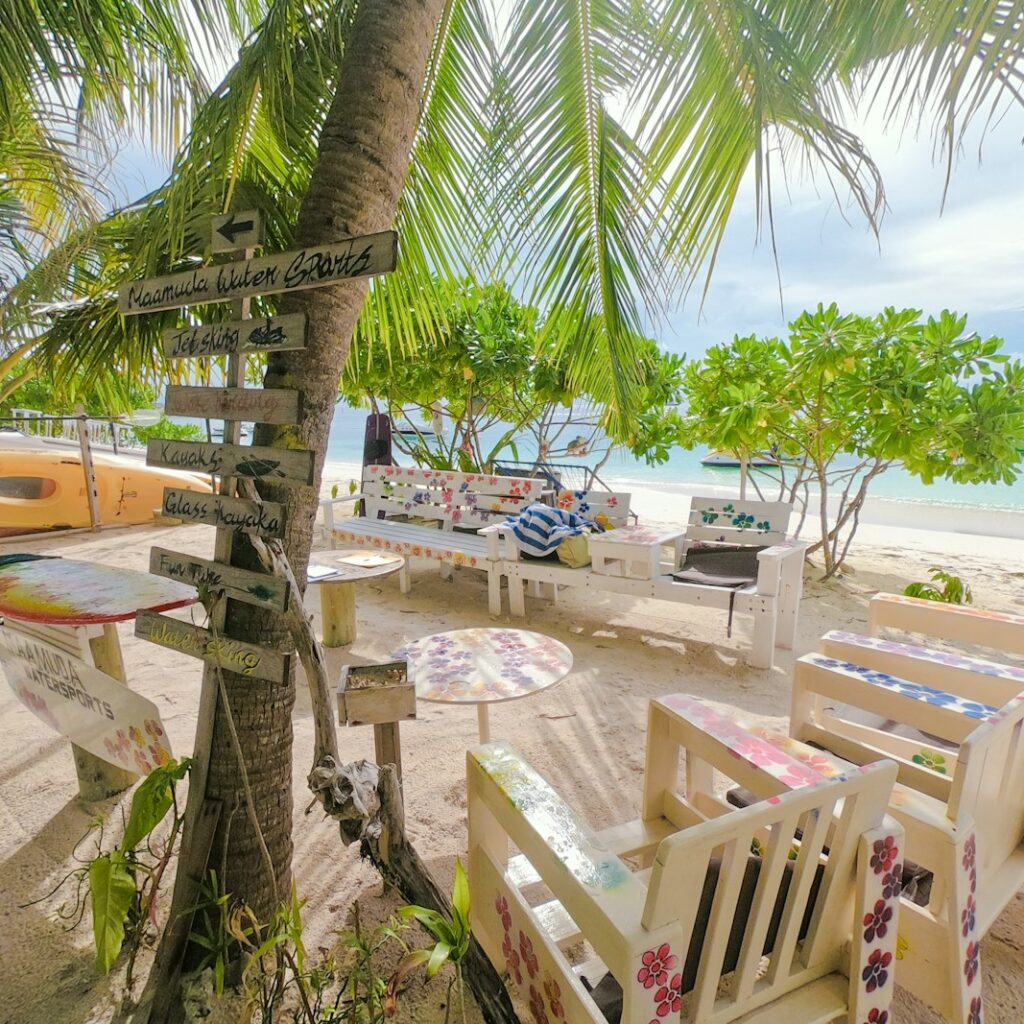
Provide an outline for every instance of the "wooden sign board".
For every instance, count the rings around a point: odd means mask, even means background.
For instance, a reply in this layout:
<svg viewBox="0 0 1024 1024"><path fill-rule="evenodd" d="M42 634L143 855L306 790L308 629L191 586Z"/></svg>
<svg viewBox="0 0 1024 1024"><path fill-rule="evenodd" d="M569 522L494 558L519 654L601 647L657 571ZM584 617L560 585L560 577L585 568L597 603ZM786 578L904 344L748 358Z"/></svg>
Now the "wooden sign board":
<svg viewBox="0 0 1024 1024"><path fill-rule="evenodd" d="M290 655L223 636L214 635L211 631L158 613L140 610L135 621L135 635L160 645L193 656L229 671L253 678L280 682L285 680L289 669Z"/></svg>
<svg viewBox="0 0 1024 1024"><path fill-rule="evenodd" d="M163 277L122 284L118 290L118 309L122 315L133 315L196 304L214 303L249 296L294 291L335 284L349 279L389 272L395 268L397 260L397 235L393 230L344 240L326 246L304 249L225 264L199 267Z"/></svg>
<svg viewBox="0 0 1024 1024"><path fill-rule="evenodd" d="M149 570L154 575L187 583L197 587L205 586L214 591L221 591L229 598L276 611L283 611L287 609L289 598L289 582L272 575L258 573L160 548L154 546L151 550Z"/></svg>
<svg viewBox="0 0 1024 1024"><path fill-rule="evenodd" d="M54 730L99 758L119 767L145 774L172 758L171 750L157 706L112 677L55 646L6 626L0 626L0 665L17 699L38 718Z"/></svg>
<svg viewBox="0 0 1024 1024"><path fill-rule="evenodd" d="M239 320L169 329L162 332L161 338L165 356L170 359L213 357L257 352L301 350L306 347L306 315L301 313L282 316Z"/></svg>
<svg viewBox="0 0 1024 1024"><path fill-rule="evenodd" d="M281 504L270 502L260 502L174 488L164 488L162 510L165 516L195 523L202 523L236 531L274 537L282 537L284 530L284 510Z"/></svg>
<svg viewBox="0 0 1024 1024"><path fill-rule="evenodd" d="M247 421L272 424L298 424L301 420L301 392L286 389L213 388L170 385L166 388L164 412L168 415L181 415L202 418Z"/></svg>
<svg viewBox="0 0 1024 1024"><path fill-rule="evenodd" d="M220 252L251 248L259 245L262 240L262 220L258 210L248 210L213 217L211 221L212 252Z"/></svg>
<svg viewBox="0 0 1024 1024"><path fill-rule="evenodd" d="M279 483L312 485L314 473L314 455L313 451L280 449L268 447L164 440L155 438L147 443L147 465L171 468L180 470L254 479L269 479Z"/></svg>

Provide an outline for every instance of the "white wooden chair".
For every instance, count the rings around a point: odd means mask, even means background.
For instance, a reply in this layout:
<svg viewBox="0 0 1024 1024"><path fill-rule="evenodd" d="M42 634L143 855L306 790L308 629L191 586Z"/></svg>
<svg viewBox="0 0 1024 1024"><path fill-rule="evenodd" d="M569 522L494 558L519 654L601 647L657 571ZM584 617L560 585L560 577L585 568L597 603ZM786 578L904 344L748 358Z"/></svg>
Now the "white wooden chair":
<svg viewBox="0 0 1024 1024"><path fill-rule="evenodd" d="M659 553L646 563L657 565L657 571L648 570L639 576L602 572L600 566L573 569L554 561L524 560L509 526L498 523L480 531L489 538L491 559L504 558L512 615L525 616L524 583L547 587L546 596L554 597L559 586L580 586L598 592L608 592L718 608L729 615L730 626L733 613L752 615L754 623L749 662L753 667L767 668L773 665L775 648L793 649L801 594L805 543L787 536L792 506L782 502L744 502L707 496L694 496L692 500L686 528L648 540ZM757 554L757 577L755 583L734 589L679 581L672 577L689 548L697 544L724 544L765 548ZM629 494L601 495L591 492L562 501L574 512L584 503L589 506L588 516L608 509L608 502L614 500L609 518L620 530L628 521Z"/></svg>
<svg viewBox="0 0 1024 1024"><path fill-rule="evenodd" d="M885 1022L888 1018L899 899L884 895L886 872L902 846L901 828L884 814L896 767L886 761L830 781L739 729L705 705L679 694L651 702L642 819L595 833L509 745L489 743L468 753L469 866L474 933L498 970L506 973L536 1022L604 1024L596 998L603 992L621 993L621 1024L682 1020L688 1022ZM738 812L713 794L716 770L758 792L764 799ZM583 942L597 958L574 969L565 952ZM681 794L676 786L681 749L686 751L686 785ZM510 842L522 853L509 860ZM633 871L623 857L639 862Z"/></svg>
<svg viewBox="0 0 1024 1024"><path fill-rule="evenodd" d="M981 1020L979 941L1024 882L1024 667L888 639L836 631L824 636L819 653L800 658L795 668L790 737L762 732L762 737L826 775L843 771L846 762L868 763L884 755L900 766L889 812L906 828L906 858L933 878L926 906L904 896L898 982L940 1011L945 1020L973 1024ZM936 636L949 636L1021 650L1024 622L999 614L993 619L975 609L962 609L882 595L871 603L871 622L876 629L894 626Z"/></svg>
<svg viewBox="0 0 1024 1024"><path fill-rule="evenodd" d="M515 513L523 506L539 499L546 493L544 480L404 467L371 465L364 468L360 492L320 502L327 545L350 544L438 562L444 575L450 575L453 567L479 569L488 574L489 608L491 614L501 614L500 586L503 565L489 557L487 539L476 532L482 527ZM365 516L336 518L334 506L361 500L365 503ZM400 573L400 588L405 594L412 585L408 561Z"/></svg>

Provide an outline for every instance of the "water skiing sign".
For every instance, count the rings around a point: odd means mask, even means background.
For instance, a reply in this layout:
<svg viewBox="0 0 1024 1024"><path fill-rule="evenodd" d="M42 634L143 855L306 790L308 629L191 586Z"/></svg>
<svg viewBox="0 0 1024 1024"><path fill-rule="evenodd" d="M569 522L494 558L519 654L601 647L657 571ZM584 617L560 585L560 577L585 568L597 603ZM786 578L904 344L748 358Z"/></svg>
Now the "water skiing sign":
<svg viewBox="0 0 1024 1024"><path fill-rule="evenodd" d="M214 303L256 295L293 291L330 285L349 279L389 272L395 268L397 257L397 234L391 230L340 241L327 246L303 249L224 264L198 267L168 276L123 284L119 288L119 312L125 315L134 315L200 303Z"/></svg>

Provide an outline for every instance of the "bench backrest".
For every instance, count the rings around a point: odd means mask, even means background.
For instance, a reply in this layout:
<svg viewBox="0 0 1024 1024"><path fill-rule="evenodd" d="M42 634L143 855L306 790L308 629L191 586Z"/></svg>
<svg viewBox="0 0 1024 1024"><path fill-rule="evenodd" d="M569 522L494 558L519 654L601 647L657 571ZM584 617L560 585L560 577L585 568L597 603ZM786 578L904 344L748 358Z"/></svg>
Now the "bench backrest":
<svg viewBox="0 0 1024 1024"><path fill-rule="evenodd" d="M689 541L720 542L749 546L778 544L787 539L793 504L784 502L743 501L721 497L694 495L691 500L686 537Z"/></svg>
<svg viewBox="0 0 1024 1024"><path fill-rule="evenodd" d="M506 516L515 514L522 506L540 500L545 486L542 480L408 467L370 465L364 468L362 485L367 517L381 519L397 516L410 516L438 520L445 529L454 526L476 528L503 521Z"/></svg>
<svg viewBox="0 0 1024 1024"><path fill-rule="evenodd" d="M563 489L555 493L553 503L564 510L582 515L589 519L596 519L598 515L603 515L613 527L622 527L630 524L630 515L631 495L627 492L614 492L599 490L577 490Z"/></svg>
<svg viewBox="0 0 1024 1024"><path fill-rule="evenodd" d="M858 858L866 859L861 836L881 829L895 776L893 762L881 762L843 777L800 788L686 828L660 842L641 923L652 931L677 921L684 941L680 957L684 989L695 968L693 951L699 951L688 1020L730 1021L746 1015L755 1004L769 1004L788 992L838 970L851 972L843 951L852 938L855 950L862 938L856 898ZM718 992L724 966L734 974L726 991ZM706 917L706 927L694 927L699 917ZM743 934L738 951L735 947L737 934ZM761 960L768 954L767 971Z"/></svg>

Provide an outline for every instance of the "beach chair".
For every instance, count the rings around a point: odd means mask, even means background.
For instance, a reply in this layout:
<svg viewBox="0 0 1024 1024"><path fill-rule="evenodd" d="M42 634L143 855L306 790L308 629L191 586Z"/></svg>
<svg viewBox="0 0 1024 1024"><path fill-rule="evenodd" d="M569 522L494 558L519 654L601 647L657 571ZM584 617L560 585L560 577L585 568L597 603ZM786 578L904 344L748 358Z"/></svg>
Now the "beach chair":
<svg viewBox="0 0 1024 1024"><path fill-rule="evenodd" d="M474 935L538 1022L650 1024L664 1021L766 1024L770 1022L887 1022L891 996L899 900L891 888L890 869L902 845L901 827L884 813L897 768L885 761L829 781L689 697L675 695L651 701L643 807L640 820L595 833L512 747L496 742L467 753L470 880ZM715 771L749 787L763 798L741 811L730 808L714 792ZM680 751L686 754L686 785L678 792ZM571 964L567 950L582 950L577 967ZM522 852L510 859L510 843Z"/></svg>
<svg viewBox="0 0 1024 1024"><path fill-rule="evenodd" d="M848 761L865 764L882 757L893 758L900 768L889 812L905 827L909 889L904 893L898 982L941 1013L944 1020L974 1024L981 1020L980 940L1024 882L1024 667L890 639L837 631L823 637L819 651L796 662L789 738L762 730L761 737L824 774L843 772ZM897 627L935 636L950 636L1020 649L1024 623L1014 617L883 595L871 602L873 628Z"/></svg>

